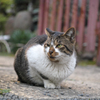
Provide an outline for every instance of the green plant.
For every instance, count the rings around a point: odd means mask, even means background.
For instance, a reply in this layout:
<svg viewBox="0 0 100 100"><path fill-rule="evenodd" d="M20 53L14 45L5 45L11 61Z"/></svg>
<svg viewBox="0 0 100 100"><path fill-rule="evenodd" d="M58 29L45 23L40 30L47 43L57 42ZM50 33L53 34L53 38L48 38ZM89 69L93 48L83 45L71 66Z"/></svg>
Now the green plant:
<svg viewBox="0 0 100 100"><path fill-rule="evenodd" d="M96 61L92 61L84 60L82 61L81 61L77 64L81 66L82 66L95 65L96 65Z"/></svg>
<svg viewBox="0 0 100 100"><path fill-rule="evenodd" d="M29 2L29 0L14 0L15 7L17 12L24 10L26 10Z"/></svg>
<svg viewBox="0 0 100 100"><path fill-rule="evenodd" d="M35 36L36 35L32 33L28 30L15 30L11 35L10 40L8 41L10 41L12 45L11 44L12 48L12 52L15 53L17 49L27 43L31 38Z"/></svg>
<svg viewBox="0 0 100 100"><path fill-rule="evenodd" d="M0 14L0 30L4 30L4 25L7 19L7 17L6 17L2 14Z"/></svg>
<svg viewBox="0 0 100 100"><path fill-rule="evenodd" d="M0 56L3 56L14 57L14 54L5 52L0 52Z"/></svg>
<svg viewBox="0 0 100 100"><path fill-rule="evenodd" d="M9 14L6 13L8 12L6 12L9 7L10 9L11 4L13 4L13 0L0 0L0 31L4 31L4 27L5 23L6 22L8 17L9 17Z"/></svg>
<svg viewBox="0 0 100 100"><path fill-rule="evenodd" d="M14 0L14 2L15 8L17 12L24 10L27 10L29 2L32 2L34 8L38 8L39 6L39 0Z"/></svg>
<svg viewBox="0 0 100 100"><path fill-rule="evenodd" d="M7 93L8 93L12 90L8 89L0 89L0 93L1 95Z"/></svg>
<svg viewBox="0 0 100 100"><path fill-rule="evenodd" d="M6 14L6 11L10 6L13 2L13 0L0 0L0 13L2 13Z"/></svg>

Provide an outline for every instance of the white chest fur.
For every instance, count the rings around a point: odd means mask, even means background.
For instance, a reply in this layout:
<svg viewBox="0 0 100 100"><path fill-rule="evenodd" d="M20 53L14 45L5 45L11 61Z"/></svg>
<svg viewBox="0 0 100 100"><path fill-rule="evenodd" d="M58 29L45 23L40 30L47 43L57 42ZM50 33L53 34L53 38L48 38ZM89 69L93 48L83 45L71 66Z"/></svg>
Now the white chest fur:
<svg viewBox="0 0 100 100"><path fill-rule="evenodd" d="M35 71L32 71L32 67L34 70L34 68L39 72L50 79L52 81L55 83L56 83L60 82L68 77L74 70L76 63L76 58L74 53L73 52L72 56L65 55L65 56L60 58L59 62L53 62L49 60L44 51L44 47L40 45L37 45L30 47L27 52L26 55L28 60L29 66L30 70L31 68L31 72L30 74Z"/></svg>

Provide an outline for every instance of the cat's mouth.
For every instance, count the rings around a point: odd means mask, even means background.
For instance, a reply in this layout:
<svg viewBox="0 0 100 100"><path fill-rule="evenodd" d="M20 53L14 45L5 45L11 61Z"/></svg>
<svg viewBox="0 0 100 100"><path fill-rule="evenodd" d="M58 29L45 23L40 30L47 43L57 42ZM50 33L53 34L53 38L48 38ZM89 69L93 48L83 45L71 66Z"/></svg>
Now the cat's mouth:
<svg viewBox="0 0 100 100"><path fill-rule="evenodd" d="M49 60L54 62L58 62L59 61L55 58L57 57L48 56Z"/></svg>
<svg viewBox="0 0 100 100"><path fill-rule="evenodd" d="M51 59L55 59L57 57L54 57L50 56Z"/></svg>

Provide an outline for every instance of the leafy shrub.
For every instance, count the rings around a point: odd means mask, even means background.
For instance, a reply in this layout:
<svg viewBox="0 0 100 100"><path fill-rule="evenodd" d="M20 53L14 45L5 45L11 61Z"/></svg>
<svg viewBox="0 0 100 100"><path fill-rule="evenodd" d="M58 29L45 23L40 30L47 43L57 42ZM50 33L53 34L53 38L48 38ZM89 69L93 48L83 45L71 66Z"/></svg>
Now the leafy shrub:
<svg viewBox="0 0 100 100"><path fill-rule="evenodd" d="M13 2L13 0L0 0L0 13L6 14L6 10L10 7Z"/></svg>
<svg viewBox="0 0 100 100"><path fill-rule="evenodd" d="M32 33L28 30L15 30L11 35L9 42L11 42L11 44L12 52L15 53L17 49L27 43L31 38L35 36L36 35Z"/></svg>
<svg viewBox="0 0 100 100"><path fill-rule="evenodd" d="M24 10L26 10L29 2L29 0L14 0L15 7L17 12Z"/></svg>
<svg viewBox="0 0 100 100"><path fill-rule="evenodd" d="M9 7L10 9L11 4L13 4L13 0L0 0L0 31L4 31L4 27L5 23L7 20L7 19L9 16L6 11Z"/></svg>
<svg viewBox="0 0 100 100"><path fill-rule="evenodd" d="M0 14L0 30L4 31L2 30L4 30L4 25L7 19L7 17L6 17L2 14Z"/></svg>
<svg viewBox="0 0 100 100"><path fill-rule="evenodd" d="M32 2L34 9L39 7L39 0L14 0L14 2L15 8L17 12L24 10L27 10L29 2Z"/></svg>

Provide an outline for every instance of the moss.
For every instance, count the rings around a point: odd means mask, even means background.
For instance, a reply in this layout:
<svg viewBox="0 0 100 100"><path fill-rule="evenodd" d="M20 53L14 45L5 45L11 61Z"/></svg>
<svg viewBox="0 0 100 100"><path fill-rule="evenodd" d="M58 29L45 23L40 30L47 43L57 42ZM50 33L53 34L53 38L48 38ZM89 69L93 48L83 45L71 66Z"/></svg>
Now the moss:
<svg viewBox="0 0 100 100"><path fill-rule="evenodd" d="M85 60L87 61L80 61L78 64L78 65L83 66L92 65L96 65L96 61L89 61Z"/></svg>
<svg viewBox="0 0 100 100"><path fill-rule="evenodd" d="M0 89L0 95L7 93L8 93L12 90L8 89Z"/></svg>
<svg viewBox="0 0 100 100"><path fill-rule="evenodd" d="M14 57L14 54L5 52L0 52L0 56L7 56Z"/></svg>

